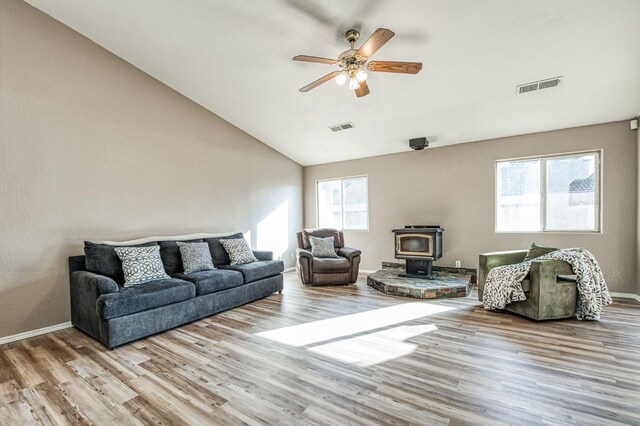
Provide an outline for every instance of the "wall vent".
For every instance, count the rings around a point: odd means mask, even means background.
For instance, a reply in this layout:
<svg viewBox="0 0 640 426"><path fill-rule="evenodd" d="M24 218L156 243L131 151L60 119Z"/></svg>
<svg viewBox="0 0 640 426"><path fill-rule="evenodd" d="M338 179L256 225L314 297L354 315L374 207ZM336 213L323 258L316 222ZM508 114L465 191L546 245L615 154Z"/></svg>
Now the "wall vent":
<svg viewBox="0 0 640 426"><path fill-rule="evenodd" d="M332 132L336 132L344 130L351 129L355 127L352 122L347 122L349 123L345 123L331 126L329 128Z"/></svg>
<svg viewBox="0 0 640 426"><path fill-rule="evenodd" d="M558 77L556 77L539 81L528 83L516 86L516 94L522 94L534 91L555 87L562 84L563 79L562 75Z"/></svg>

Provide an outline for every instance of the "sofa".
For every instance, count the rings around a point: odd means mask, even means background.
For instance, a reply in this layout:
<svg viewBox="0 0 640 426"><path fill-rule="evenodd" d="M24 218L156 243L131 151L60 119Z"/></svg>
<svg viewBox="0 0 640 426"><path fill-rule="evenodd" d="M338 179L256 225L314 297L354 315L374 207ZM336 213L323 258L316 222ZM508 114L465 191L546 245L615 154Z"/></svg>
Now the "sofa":
<svg viewBox="0 0 640 426"><path fill-rule="evenodd" d="M190 242L207 242L215 269L184 274L180 252L175 240L153 241L131 246L159 245L162 262L169 279L125 287L121 264L112 245L85 242L85 256L69 256L70 291L72 324L107 347L112 348L245 304L283 290L283 261L274 260L271 252L253 250L258 262L232 266L220 240L226 238L242 238L242 233L206 238L198 238L179 241Z"/></svg>
<svg viewBox="0 0 640 426"><path fill-rule="evenodd" d="M577 297L576 277L573 273L571 265L566 262L558 260L535 260L531 260L531 270L522 283L522 287L527 299L523 301L513 302L505 306L505 310L538 321L556 319L571 318L575 316ZM484 288L489 271L496 267L523 262L529 250L517 250L479 254L478 285L478 300L483 301Z"/></svg>
<svg viewBox="0 0 640 426"><path fill-rule="evenodd" d="M336 229L326 228L317 228L315 229L305 229L297 233L297 261L296 266L297 272L303 284L315 286L328 285L343 285L357 282L361 254L361 250L345 247L343 232ZM334 248L338 258L319 258L312 255L311 249L310 236L321 238L334 237Z"/></svg>

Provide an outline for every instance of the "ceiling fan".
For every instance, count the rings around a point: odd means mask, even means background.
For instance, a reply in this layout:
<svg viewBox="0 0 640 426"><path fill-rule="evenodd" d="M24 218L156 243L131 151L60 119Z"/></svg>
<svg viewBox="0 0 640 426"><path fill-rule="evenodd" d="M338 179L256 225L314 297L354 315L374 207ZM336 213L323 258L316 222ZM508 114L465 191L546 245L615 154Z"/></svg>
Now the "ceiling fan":
<svg viewBox="0 0 640 426"><path fill-rule="evenodd" d="M307 92L334 78L337 84L343 85L349 80L349 88L355 91L356 97L363 97L370 93L366 80L368 76L367 71L412 74L417 74L422 68L422 63L418 62L374 61L368 62L370 57L396 34L387 28L378 28L357 51L354 46L361 34L356 30L350 30L345 33L345 39L350 45L350 49L341 53L336 60L312 56L301 55L295 56L292 60L326 64L339 66L341 70L334 71L299 89L302 92Z"/></svg>

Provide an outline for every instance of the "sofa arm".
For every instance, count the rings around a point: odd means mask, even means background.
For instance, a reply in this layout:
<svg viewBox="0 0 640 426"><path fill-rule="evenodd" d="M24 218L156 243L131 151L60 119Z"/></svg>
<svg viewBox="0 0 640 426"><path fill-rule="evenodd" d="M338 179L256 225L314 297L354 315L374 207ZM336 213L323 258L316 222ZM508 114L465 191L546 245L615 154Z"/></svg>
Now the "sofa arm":
<svg viewBox="0 0 640 426"><path fill-rule="evenodd" d="M479 257L478 280L478 300L483 301L484 286L486 281L486 277L490 270L496 267L506 265L519 263L523 261L527 254L528 250L518 250L514 251L508 251L488 253L480 254Z"/></svg>
<svg viewBox="0 0 640 426"><path fill-rule="evenodd" d="M263 251L253 250L253 253L256 258L260 261L269 261L273 260L273 252L271 251Z"/></svg>
<svg viewBox="0 0 640 426"><path fill-rule="evenodd" d="M303 284L312 284L313 276L312 267L313 269L313 257L310 251L304 249L296 248L296 260L297 258L296 266L297 272Z"/></svg>
<svg viewBox="0 0 640 426"><path fill-rule="evenodd" d="M98 296L104 294L115 293L119 291L119 288L116 282L111 278L98 274L85 271L77 271L72 274L72 284L79 285L89 289Z"/></svg>
<svg viewBox="0 0 640 426"><path fill-rule="evenodd" d="M313 259L313 256L310 251L303 249L297 248L296 250L296 254L298 258L305 257L311 260Z"/></svg>
<svg viewBox="0 0 640 426"><path fill-rule="evenodd" d="M338 255L339 255L346 258L350 261L351 261L356 257L361 255L361 251L360 250L348 247L344 247L338 250Z"/></svg>
<svg viewBox="0 0 640 426"><path fill-rule="evenodd" d="M574 316L576 312L576 305L578 296L576 283L571 281L561 281L557 278L562 275L573 275L571 264L564 261L558 260L533 260L531 263L531 268L529 276L530 280L530 287L528 297L530 300L529 304L537 320L546 319L565 318Z"/></svg>
<svg viewBox="0 0 640 426"><path fill-rule="evenodd" d="M97 313L96 306L98 297L104 294L115 293L119 291L118 286L114 280L105 276L85 271L76 271L71 274L70 289L71 314L72 324L96 339L100 341L100 319Z"/></svg>
<svg viewBox="0 0 640 426"><path fill-rule="evenodd" d="M573 270L570 264L561 260L554 260L550 259L548 260L532 260L532 267L530 273L532 276L537 275L537 279L542 283L556 283L558 275L573 275Z"/></svg>

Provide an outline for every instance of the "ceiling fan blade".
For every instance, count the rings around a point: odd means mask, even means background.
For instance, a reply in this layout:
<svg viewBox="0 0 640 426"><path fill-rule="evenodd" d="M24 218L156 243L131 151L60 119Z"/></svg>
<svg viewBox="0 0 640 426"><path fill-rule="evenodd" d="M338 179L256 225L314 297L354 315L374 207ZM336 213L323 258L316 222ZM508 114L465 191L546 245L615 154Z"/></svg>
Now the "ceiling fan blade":
<svg viewBox="0 0 640 426"><path fill-rule="evenodd" d="M365 56L367 58L371 56L378 50L396 34L392 31L384 28L378 28L367 40L358 50L357 55Z"/></svg>
<svg viewBox="0 0 640 426"><path fill-rule="evenodd" d="M367 68L369 71L378 72L401 73L412 74L416 74L421 71L422 67L422 63L416 62L406 62L384 61L373 61L368 63Z"/></svg>
<svg viewBox="0 0 640 426"><path fill-rule="evenodd" d="M298 61L311 62L316 63L320 63L332 65L336 64L339 62L336 60L312 56L302 55L298 55L293 58L293 60Z"/></svg>
<svg viewBox="0 0 640 426"><path fill-rule="evenodd" d="M357 97L362 97L367 95L370 93L367 82L363 81L364 82L359 83L359 87L355 89L354 90Z"/></svg>
<svg viewBox="0 0 640 426"><path fill-rule="evenodd" d="M307 85L298 90L301 92L307 92L316 87L332 79L339 73L338 71L334 71Z"/></svg>

